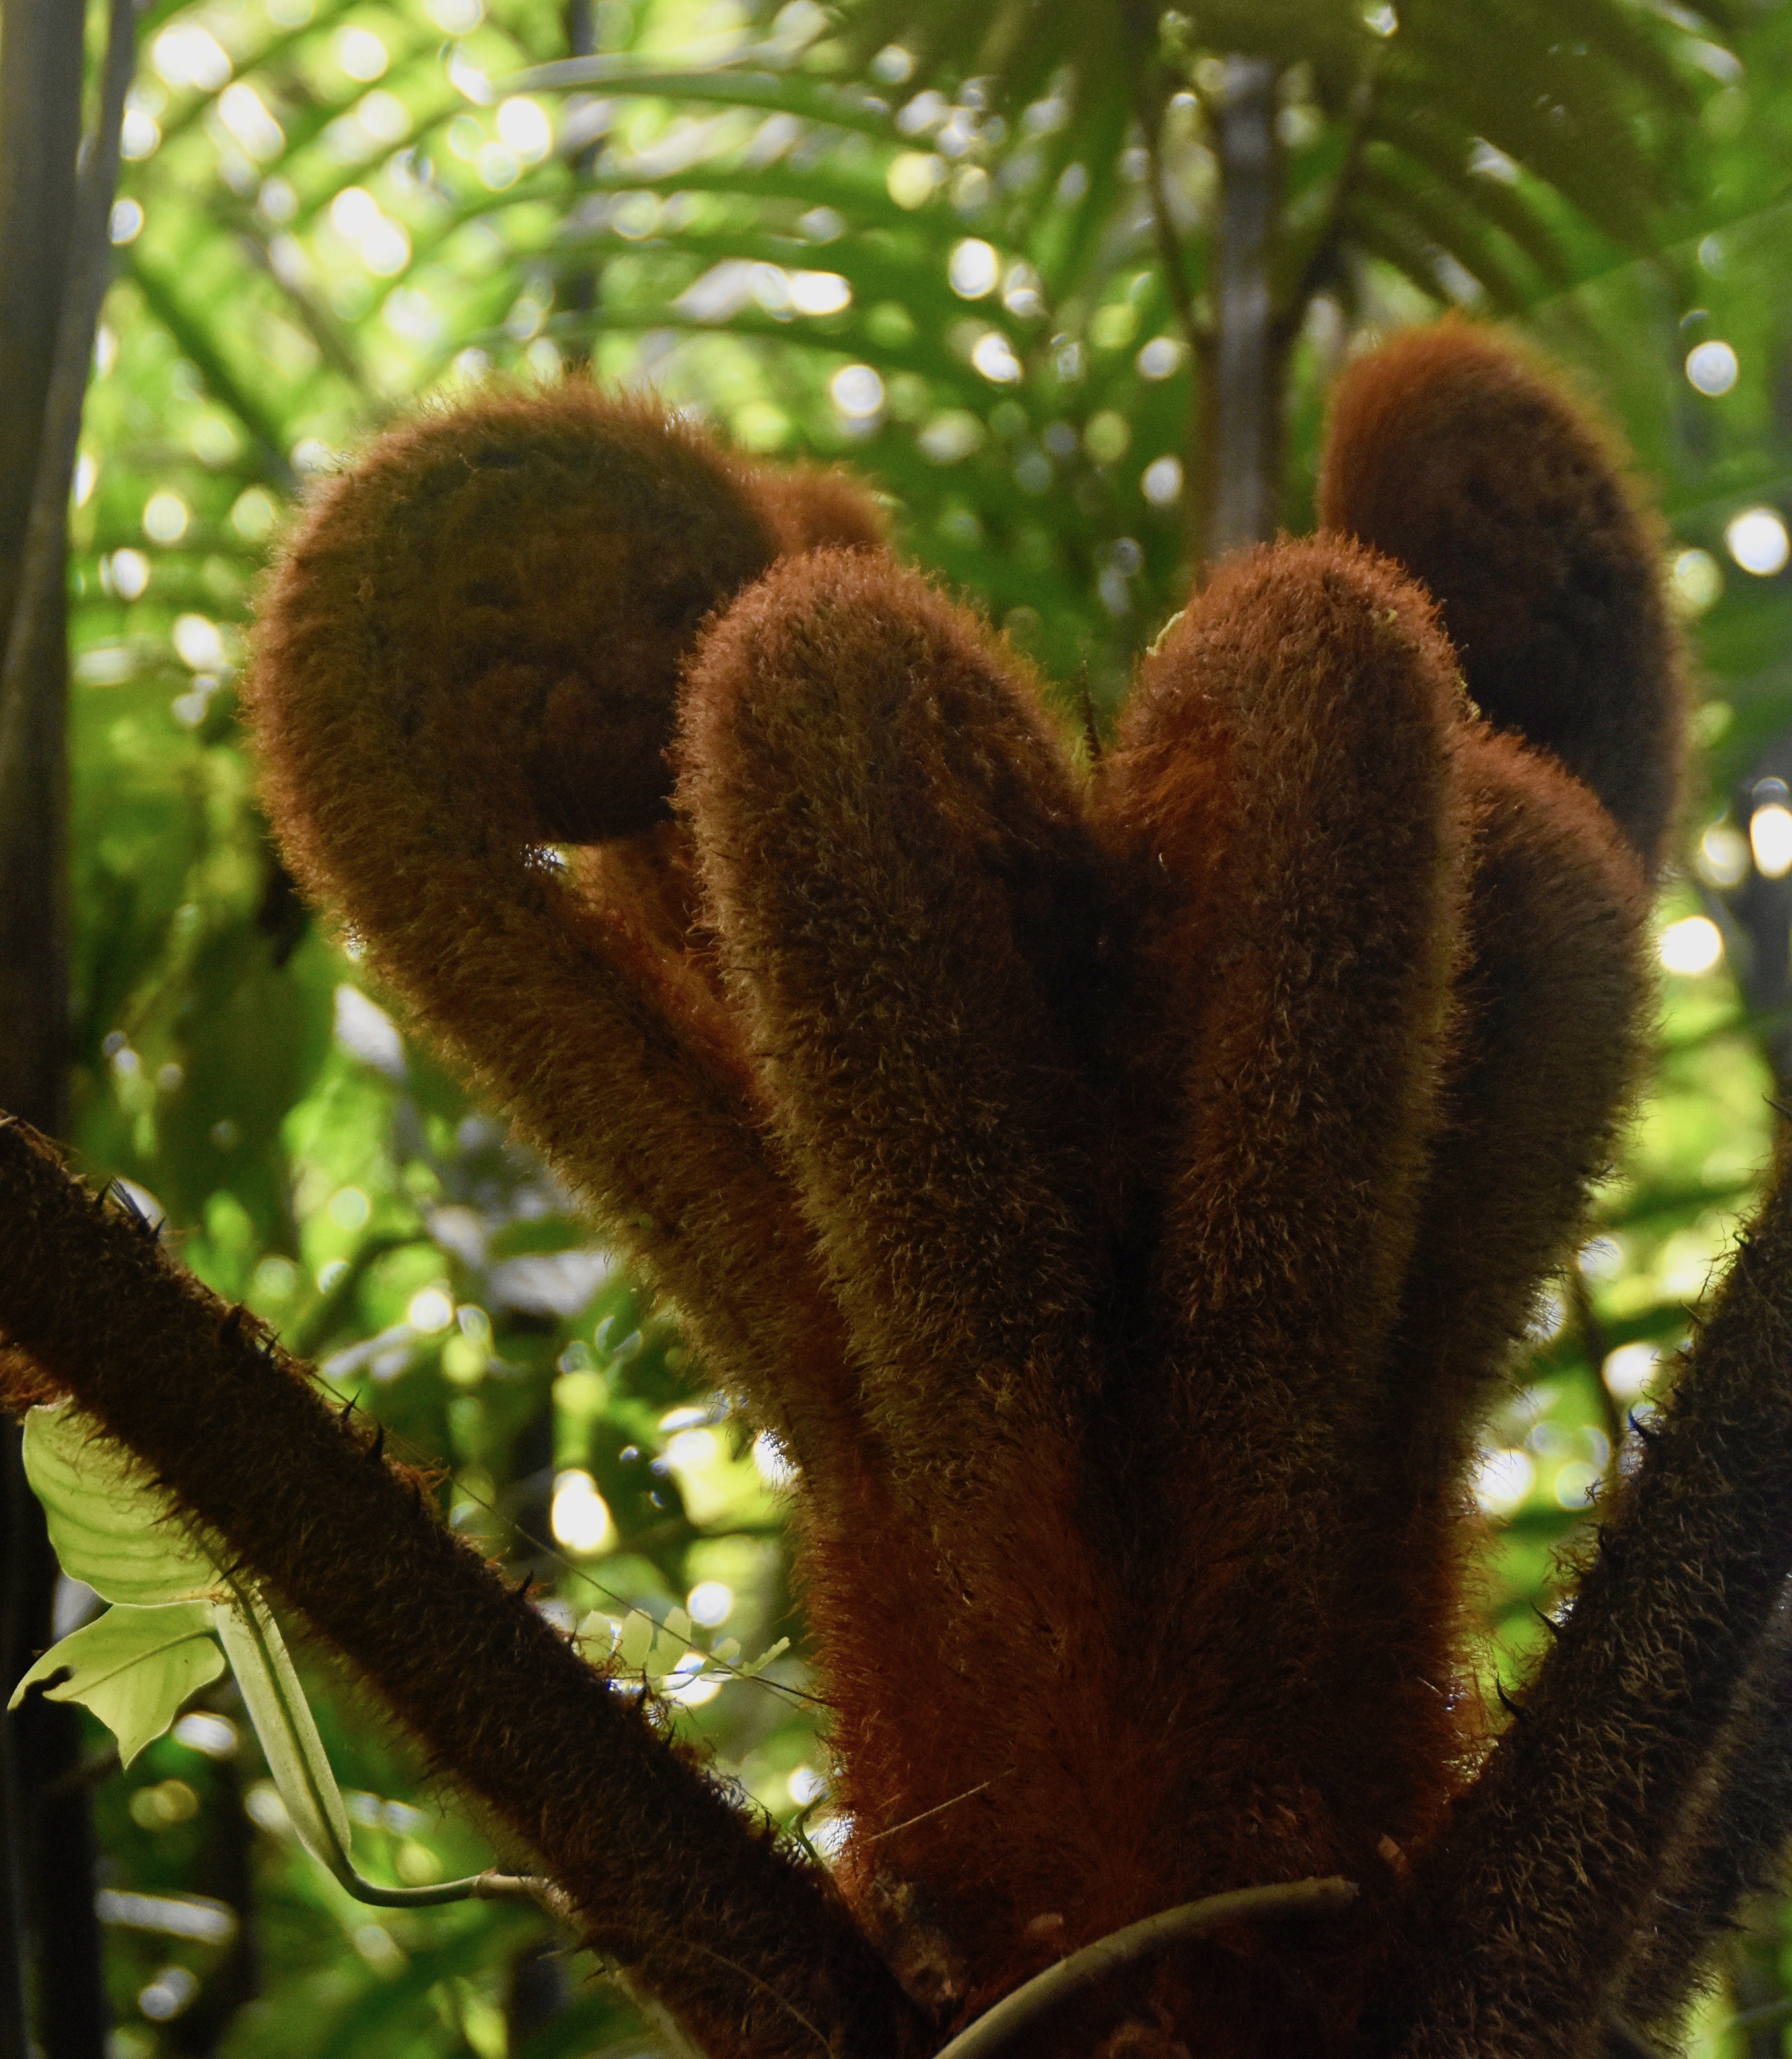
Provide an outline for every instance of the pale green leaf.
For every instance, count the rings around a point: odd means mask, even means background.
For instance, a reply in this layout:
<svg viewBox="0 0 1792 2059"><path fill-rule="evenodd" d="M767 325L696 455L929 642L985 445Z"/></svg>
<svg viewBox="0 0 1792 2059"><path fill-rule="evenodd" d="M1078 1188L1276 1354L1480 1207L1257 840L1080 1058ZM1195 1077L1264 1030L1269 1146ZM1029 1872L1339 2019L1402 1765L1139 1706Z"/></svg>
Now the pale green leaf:
<svg viewBox="0 0 1792 2059"><path fill-rule="evenodd" d="M154 1606L116 1605L47 1651L21 1679L8 1706L14 1708L30 1687L66 1670L71 1677L45 1690L50 1699L84 1705L106 1724L117 1738L121 1761L127 1767L145 1746L164 1733L192 1695L223 1672L225 1661L212 1635L211 1608L203 1601L189 1600Z"/></svg>
<svg viewBox="0 0 1792 2059"><path fill-rule="evenodd" d="M624 1620L616 1651L622 1668L631 1671L645 1668L656 1639L659 1626L642 1611L631 1611Z"/></svg>
<svg viewBox="0 0 1792 2059"><path fill-rule="evenodd" d="M780 1639L753 1660L741 1666L737 1669L740 1678L748 1679L756 1678L770 1665L784 1655L790 1649L790 1639L786 1636Z"/></svg>
<svg viewBox="0 0 1792 2059"><path fill-rule="evenodd" d="M146 1606L192 1599L210 1599L223 1591L219 1571L177 1515L171 1497L145 1480L140 1466L115 1444L102 1437L93 1420L66 1402L54 1408L34 1407L26 1416L22 1453L28 1480L45 1511L50 1539L63 1571L113 1603Z"/></svg>

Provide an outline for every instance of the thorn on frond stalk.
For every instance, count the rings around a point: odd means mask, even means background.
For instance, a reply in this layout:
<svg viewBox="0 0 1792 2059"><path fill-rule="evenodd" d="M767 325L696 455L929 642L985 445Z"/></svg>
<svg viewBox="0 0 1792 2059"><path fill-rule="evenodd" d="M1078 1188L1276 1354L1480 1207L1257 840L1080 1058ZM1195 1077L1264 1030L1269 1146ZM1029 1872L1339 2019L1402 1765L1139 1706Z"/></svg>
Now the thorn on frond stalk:
<svg viewBox="0 0 1792 2059"><path fill-rule="evenodd" d="M1627 1420L1629 1434L1635 1439L1639 1447L1646 1451L1653 1448L1661 1436L1661 1420L1658 1411L1638 1409L1627 1412Z"/></svg>

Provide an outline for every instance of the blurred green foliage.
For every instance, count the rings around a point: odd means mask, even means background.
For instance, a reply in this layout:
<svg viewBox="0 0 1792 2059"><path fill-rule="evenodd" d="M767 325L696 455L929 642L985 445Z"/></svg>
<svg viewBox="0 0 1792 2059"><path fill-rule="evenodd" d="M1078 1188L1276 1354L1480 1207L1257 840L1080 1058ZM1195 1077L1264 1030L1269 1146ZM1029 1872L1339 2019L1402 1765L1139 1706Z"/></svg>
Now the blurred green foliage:
<svg viewBox="0 0 1792 2059"><path fill-rule="evenodd" d="M771 1451L707 1392L703 1367L569 1213L566 1197L386 1015L346 946L301 907L269 852L233 707L257 576L296 496L395 412L494 374L649 382L755 450L850 459L890 495L903 547L975 599L1100 719L1183 591L1193 372L1161 265L1128 99L1048 66L1007 102L952 42L864 50L814 0L767 13L722 0L201 0L148 9L74 503L76 1145L91 1172L131 1181L178 1227L186 1260L221 1292L243 1296L388 1428L392 1448L442 1469L444 1511L560 1611L658 1674L753 1802L789 1822L824 1794L826 1746L805 1681ZM1553 266L1482 261L1459 209L1402 203L1397 137L1381 158L1384 235L1360 235L1304 315L1291 368L1287 519L1306 521L1324 383L1347 352L1452 299L1512 309L1623 428L1659 490L1664 547L1703 672L1705 760L1662 926L1718 915L1737 842L1730 797L1792 719L1792 574L1742 570L1725 542L1738 514L1792 505L1792 8L1750 13L1727 47L1687 34L1671 51L1681 213L1649 213L1647 257L1557 207ZM115 2059L178 2053L532 2059L655 2048L662 2034L528 1912L488 1904L379 1914L352 1903L293 1844L225 1683L124 1775L98 1770ZM1596 1485L1614 1468L1748 1201L1770 1139L1760 1031L1720 960L1664 977L1663 1057L1592 1241L1539 1320L1535 1349L1486 1441L1487 1675L1523 1667ZM488 1856L477 1831L336 1676L311 1668L321 1723L358 1820L361 1864L412 1882L475 1870ZM1325 73L1293 66L1284 103L1291 201L1338 170ZM1737 1957L1736 1992L1760 2007L1792 1993L1792 1935L1776 1909ZM1165 169L1196 221L1207 189L1197 101L1165 111ZM1553 190L1498 149L1478 173L1494 213L1521 200L1543 221ZM790 1637L757 1681L692 1673L690 1649L747 1662ZM1781 2049L1721 2033L1729 1991L1707 2009L1702 2049ZM1668 955L1690 966L1708 938L1680 927Z"/></svg>

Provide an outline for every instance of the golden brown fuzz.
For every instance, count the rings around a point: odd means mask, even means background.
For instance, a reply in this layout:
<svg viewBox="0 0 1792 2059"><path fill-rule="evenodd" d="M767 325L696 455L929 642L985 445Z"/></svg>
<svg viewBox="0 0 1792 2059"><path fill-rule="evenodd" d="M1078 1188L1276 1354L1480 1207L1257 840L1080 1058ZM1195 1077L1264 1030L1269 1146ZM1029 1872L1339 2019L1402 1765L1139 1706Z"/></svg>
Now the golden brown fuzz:
<svg viewBox="0 0 1792 2059"><path fill-rule="evenodd" d="M1190 1751L1175 1767L1173 1816L1221 1881L1368 1870L1382 1837L1405 1844L1433 1823L1452 1775L1432 1708L1383 1706L1344 1726L1338 1692L1356 1639L1356 1598L1339 1546L1356 1519L1355 1468L1368 1420L1380 1415L1387 1360L1436 1128L1465 884L1458 752L1465 719L1452 657L1423 597L1383 560L1324 538L1229 560L1146 663L1103 781L1102 821L1159 902L1138 986L1153 1023L1121 1022L1118 1044L1148 1051L1161 1105L1145 1154L1161 1169L1149 1376L1139 1368L1137 1408L1154 1425L1150 1468L1125 1484L1155 1515L1146 1539L1149 1620L1178 1627L1143 1671ZM1264 1621L1274 1620L1276 1664L1260 1664Z"/></svg>
<svg viewBox="0 0 1792 2059"><path fill-rule="evenodd" d="M838 470L799 466L780 472L759 468L748 475L744 484L755 508L772 532L781 556L820 548L874 550L887 542L886 524L877 504L856 482Z"/></svg>
<svg viewBox="0 0 1792 2059"><path fill-rule="evenodd" d="M1364 1765L1360 1776L1372 1792L1416 1758L1449 1770L1433 1801L1475 1750L1478 1706L1437 1691L1461 1670L1467 1560L1479 1537L1463 1519L1463 1484L1476 1432L1533 1311L1539 1284L1580 1228L1589 1188L1605 1171L1639 1069L1641 1031L1651 991L1643 927L1649 901L1636 856L1584 787L1515 739L1475 726L1460 735L1456 759L1469 883L1451 1047L1441 1082L1433 1149L1416 1211L1416 1232L1375 1404L1360 1419L1352 1472L1355 1510L1339 1577L1352 1630L1341 1658L1334 1720L1361 1726L1380 1766Z"/></svg>
<svg viewBox="0 0 1792 2059"><path fill-rule="evenodd" d="M757 468L652 412L586 390L480 403L388 437L310 512L269 590L249 696L272 814L295 874L362 936L372 964L563 1171L607 1233L678 1299L707 1363L793 1450L800 1570L850 1830L836 1883L908 1998L898 2002L775 1867L755 1916L743 1859L676 1781L663 1794L717 1898L694 1914L663 1870L636 1888L540 1839L602 1934L645 1966L688 1967L693 1944L775 1990L842 2055L935 2041L1041 1968L1133 1921L1214 1892L1342 1870L1364 1890L1348 1916L1239 1924L1097 1985L1032 2038L1035 2059L1555 2059L1595 2053L1608 2018L1672 2008L1669 1951L1697 1956L1792 1814L1792 1775L1758 1737L1792 1687L1770 1604L1792 1555L1792 1423L1776 1343L1792 1313L1792 1247L1776 1201L1519 1720L1486 1758L1463 1621L1474 1433L1543 1280L1571 1245L1637 1075L1648 891L1675 791L1682 695L1647 530L1606 442L1505 345L1459 325L1398 341L1348 375L1328 449L1324 535L1228 563L1149 658L1107 759L1085 773L1011 651L885 551L874 505L839 476ZM154 1338L87 1372L78 1296L22 1328L0 1267L0 1334L83 1397L352 1653L428 1742L436 1722L413 1657L381 1658L382 1625L215 1480L225 1452L265 1452L248 1403L177 1434ZM687 2014L719 2059L782 2059L789 2010L733 2007L727 1984L694 1989ZM552 1742L508 1695L524 1771L504 1806L555 1794ZM454 1707L437 1749L495 1793ZM355 1503L360 1542L411 1517ZM595 838L563 866L544 842Z"/></svg>
<svg viewBox="0 0 1792 2059"><path fill-rule="evenodd" d="M1447 1445L1487 1399L1487 1384L1531 1317L1538 1284L1581 1217L1587 1189L1607 1171L1616 1129L1641 1069L1640 1029L1653 993L1643 930L1650 908L1647 882L1635 855L1586 788L1515 737L1476 727L1462 736L1457 755L1470 878L1458 1033L1444 1086L1440 1136L1420 1212L1420 1236L1405 1280L1392 1399L1404 1427L1404 1472L1444 1477L1461 1458Z"/></svg>
<svg viewBox="0 0 1792 2059"><path fill-rule="evenodd" d="M328 487L311 525L354 576L331 586L330 603L368 626L368 640L407 674L410 692L392 711L420 748L439 756L444 781L457 759L473 786L492 783L483 767L500 767L518 788L512 802L540 840L582 843L646 829L667 813L671 782L663 754L671 731L678 666L702 619L772 562L778 540L732 463L711 443L647 401L618 402L571 383L545 395L486 398L462 414L429 416L384 439L372 461Z"/></svg>
<svg viewBox="0 0 1792 2059"><path fill-rule="evenodd" d="M974 1472L992 1430L1021 1436L1063 1420L1066 1401L1085 1384L1090 1256L1083 1233L1093 1108L1076 1065L1076 991L1100 901L1100 857L1075 780L1024 676L966 616L883 556L828 552L787 560L737 603L707 637L690 673L679 751L680 798L732 1005L754 1049L816 1245L866 1372L869 1407L894 1464ZM937 1386L946 1366L955 1368L958 1395Z"/></svg>
<svg viewBox="0 0 1792 2059"><path fill-rule="evenodd" d="M691 937L683 840L663 815L678 667L705 611L767 565L798 516L823 533L870 533L875 516L831 474L783 478L747 467L651 407L572 384L544 396L488 399L393 432L312 506L271 580L245 694L270 809L293 876L364 938L373 968L400 992L687 1311L721 1379L750 1393L800 1454L839 1398L838 1324L759 1129L750 1068ZM606 826L635 832L586 852L563 878L541 842ZM812 1369L799 1392L775 1391L764 1368L798 1360ZM554 728L556 707L590 726L575 748Z"/></svg>
<svg viewBox="0 0 1792 2059"><path fill-rule="evenodd" d="M1656 525L1643 514L1614 440L1506 342L1463 322L1408 331L1347 371L1333 396L1318 501L1322 524L1355 536L1399 561L1433 595L1461 659L1471 695L1494 724L1555 755L1595 791L1635 846L1651 876L1663 858L1679 791L1684 693L1675 636L1664 607Z"/></svg>

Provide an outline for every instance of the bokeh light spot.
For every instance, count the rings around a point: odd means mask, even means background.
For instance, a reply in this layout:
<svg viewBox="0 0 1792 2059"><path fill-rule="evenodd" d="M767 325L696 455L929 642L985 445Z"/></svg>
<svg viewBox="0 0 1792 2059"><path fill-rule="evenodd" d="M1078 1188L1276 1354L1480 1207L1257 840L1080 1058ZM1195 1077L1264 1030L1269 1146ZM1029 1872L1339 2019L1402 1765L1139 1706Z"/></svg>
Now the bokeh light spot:
<svg viewBox="0 0 1792 2059"><path fill-rule="evenodd" d="M413 1330L424 1335L437 1333L448 1328L454 1316L454 1303L440 1287L432 1286L420 1289L411 1297L406 1309L406 1321Z"/></svg>
<svg viewBox="0 0 1792 2059"><path fill-rule="evenodd" d="M994 290L1000 277L1000 263L994 246L980 238L963 238L954 246L948 260L948 281L954 293L966 300L984 297Z"/></svg>
<svg viewBox="0 0 1792 2059"><path fill-rule="evenodd" d="M1725 530L1726 545L1734 560L1744 570L1760 577L1773 576L1785 567L1792 552L1785 522L1776 509L1760 506L1742 512L1730 520Z"/></svg>
<svg viewBox="0 0 1792 2059"><path fill-rule="evenodd" d="M1696 914L1671 924L1662 933L1658 943L1659 958L1665 970L1682 976L1696 977L1713 971L1723 956L1722 938L1716 925L1706 917Z"/></svg>
<svg viewBox="0 0 1792 2059"><path fill-rule="evenodd" d="M1782 802L1774 802L1754 808L1750 820L1749 842L1756 868L1765 878L1777 880L1792 870L1792 810Z"/></svg>
<svg viewBox="0 0 1792 2059"><path fill-rule="evenodd" d="M1736 352L1727 342L1713 340L1698 344L1688 354L1685 361L1686 376L1697 391L1709 397L1718 397L1730 392L1736 384L1739 368Z"/></svg>
<svg viewBox="0 0 1792 2059"><path fill-rule="evenodd" d="M550 1520L556 1540L579 1555L594 1556L608 1549L615 1542L616 1532L611 1511L589 1472L572 1468L556 1475Z"/></svg>

